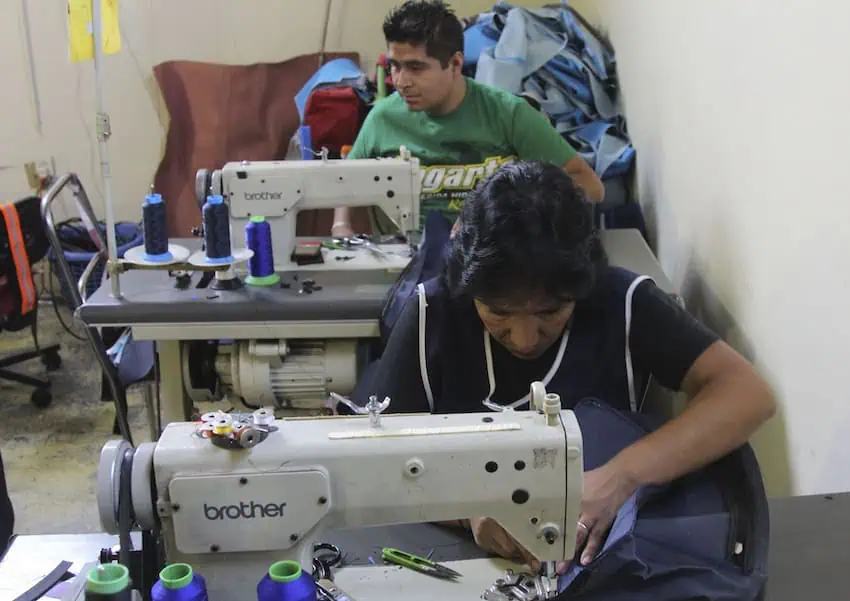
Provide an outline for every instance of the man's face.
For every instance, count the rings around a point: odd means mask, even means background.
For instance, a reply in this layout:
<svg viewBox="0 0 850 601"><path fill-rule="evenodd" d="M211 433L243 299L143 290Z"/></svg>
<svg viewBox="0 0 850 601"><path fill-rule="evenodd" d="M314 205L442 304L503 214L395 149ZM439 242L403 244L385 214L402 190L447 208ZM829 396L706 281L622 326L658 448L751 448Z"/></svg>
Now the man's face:
<svg viewBox="0 0 850 601"><path fill-rule="evenodd" d="M505 305L498 303L486 304L476 299L475 304L479 316L488 332L510 352L516 357L528 360L540 357L553 343L559 339L574 311L575 302L550 299L538 299L523 303L512 303Z"/></svg>
<svg viewBox="0 0 850 601"><path fill-rule="evenodd" d="M424 45L415 45L391 42L388 46L387 58L389 62L393 84L405 101L411 111L439 111L449 98L462 68L463 57L459 52L451 59L447 67L443 67L439 60L428 56Z"/></svg>

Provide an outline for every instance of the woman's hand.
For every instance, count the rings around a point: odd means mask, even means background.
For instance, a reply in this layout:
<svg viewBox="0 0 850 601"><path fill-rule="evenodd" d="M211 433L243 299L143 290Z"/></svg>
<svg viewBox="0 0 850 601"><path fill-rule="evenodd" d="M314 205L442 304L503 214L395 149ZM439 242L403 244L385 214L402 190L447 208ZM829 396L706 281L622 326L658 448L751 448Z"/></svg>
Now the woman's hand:
<svg viewBox="0 0 850 601"><path fill-rule="evenodd" d="M469 522L476 544L483 549L506 559L526 564L535 572L539 569L540 562L530 553L517 543L515 539L494 520L487 517L479 517L477 518L470 518Z"/></svg>
<svg viewBox="0 0 850 601"><path fill-rule="evenodd" d="M580 561L583 566L590 563L603 546L606 534L621 507L637 488L637 484L622 470L616 458L606 464L585 474L581 508L577 531L576 549L581 551Z"/></svg>
<svg viewBox="0 0 850 601"><path fill-rule="evenodd" d="M540 561L523 547L494 520L490 518L470 518L469 524L477 544L483 549L507 559L528 565L532 572L537 573L540 568ZM570 562L566 561L557 561L556 570L559 575L565 573Z"/></svg>

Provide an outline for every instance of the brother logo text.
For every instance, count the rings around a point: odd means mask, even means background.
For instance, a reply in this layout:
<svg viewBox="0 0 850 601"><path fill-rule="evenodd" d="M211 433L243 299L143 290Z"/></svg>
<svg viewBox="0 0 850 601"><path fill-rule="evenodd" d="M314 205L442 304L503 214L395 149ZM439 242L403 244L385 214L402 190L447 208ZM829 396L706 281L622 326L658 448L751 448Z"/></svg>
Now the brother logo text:
<svg viewBox="0 0 850 601"><path fill-rule="evenodd" d="M283 193L281 192L257 192L251 193L247 192L243 193L245 200L281 200Z"/></svg>
<svg viewBox="0 0 850 601"><path fill-rule="evenodd" d="M206 519L211 521L229 519L235 520L240 519L269 518L283 517L286 503L269 503L265 504L254 502L242 502L237 505L232 505L212 506L204 503L204 514Z"/></svg>

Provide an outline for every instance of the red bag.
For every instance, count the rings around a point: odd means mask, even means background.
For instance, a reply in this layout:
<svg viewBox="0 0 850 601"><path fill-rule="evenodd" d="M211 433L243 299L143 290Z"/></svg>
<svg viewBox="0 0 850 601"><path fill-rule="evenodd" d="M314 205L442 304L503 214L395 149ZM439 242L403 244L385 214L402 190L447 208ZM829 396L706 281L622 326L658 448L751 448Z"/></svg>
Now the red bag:
<svg viewBox="0 0 850 601"><path fill-rule="evenodd" d="M339 156L343 146L353 145L366 113L366 105L352 87L334 87L314 90L309 96L305 109L304 124L310 127L312 146L316 151L326 146L331 156Z"/></svg>

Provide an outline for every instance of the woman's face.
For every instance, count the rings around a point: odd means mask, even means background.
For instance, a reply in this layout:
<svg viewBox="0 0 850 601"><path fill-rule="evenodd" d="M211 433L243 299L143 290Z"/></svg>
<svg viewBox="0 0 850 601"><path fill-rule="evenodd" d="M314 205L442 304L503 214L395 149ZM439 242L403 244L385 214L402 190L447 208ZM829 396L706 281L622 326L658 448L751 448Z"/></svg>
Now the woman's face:
<svg viewBox="0 0 850 601"><path fill-rule="evenodd" d="M538 298L529 302L504 304L493 302L489 303L476 299L475 306L479 316L486 330L511 353L518 358L529 360L539 357L556 341L560 338L575 309L575 301L566 301L559 299Z"/></svg>

